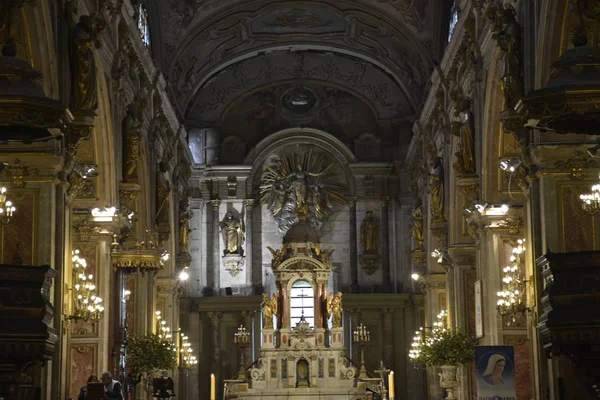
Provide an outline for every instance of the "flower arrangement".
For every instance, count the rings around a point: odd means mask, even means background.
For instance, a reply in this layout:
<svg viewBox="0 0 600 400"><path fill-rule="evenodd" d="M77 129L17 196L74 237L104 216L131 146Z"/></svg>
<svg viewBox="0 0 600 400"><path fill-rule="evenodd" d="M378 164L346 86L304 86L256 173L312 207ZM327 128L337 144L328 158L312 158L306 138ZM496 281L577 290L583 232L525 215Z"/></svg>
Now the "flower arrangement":
<svg viewBox="0 0 600 400"><path fill-rule="evenodd" d="M468 333L461 330L451 330L446 328L446 321L447 311L442 311L437 317L437 321L433 323L433 327L427 330L421 327L416 333L409 353L409 357L414 364L424 364L430 366L452 365L453 366L469 364L474 360L474 348L478 343L477 339Z"/></svg>
<svg viewBox="0 0 600 400"><path fill-rule="evenodd" d="M177 368L177 348L173 342L165 338L152 334L138 336L134 336L128 339L126 361L127 367L132 376L140 376L143 372L150 373L156 370L172 370Z"/></svg>

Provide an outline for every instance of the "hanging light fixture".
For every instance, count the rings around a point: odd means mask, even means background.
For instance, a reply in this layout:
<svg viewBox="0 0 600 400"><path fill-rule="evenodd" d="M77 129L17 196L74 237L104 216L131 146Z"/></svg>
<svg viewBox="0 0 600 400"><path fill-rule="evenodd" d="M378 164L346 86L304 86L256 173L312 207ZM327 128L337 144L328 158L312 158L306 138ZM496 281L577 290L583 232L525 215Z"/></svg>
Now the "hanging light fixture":
<svg viewBox="0 0 600 400"><path fill-rule="evenodd" d="M511 265L507 266L503 269L503 278L502 291L496 293L499 298L497 302L497 310L502 316L507 317L507 324L511 324L516 322L518 314L525 310L523 302L525 290L525 283L522 279L522 273L521 268L524 257L525 249L525 239L519 239L516 247L513 248L511 258L510 256Z"/></svg>
<svg viewBox="0 0 600 400"><path fill-rule="evenodd" d="M594 215L600 213L600 183L592 186L591 193L583 194L580 195L580 199L582 200L582 209L587 213Z"/></svg>
<svg viewBox="0 0 600 400"><path fill-rule="evenodd" d="M4 187L0 187L0 223L3 225L10 223L16 208L10 200L7 200L7 194L6 196L7 189Z"/></svg>
<svg viewBox="0 0 600 400"><path fill-rule="evenodd" d="M68 319L81 320L92 322L96 322L103 318L104 311L103 300L95 294L96 287L94 283L94 275L86 272L87 264L85 258L80 257L80 250L76 249L72 253L73 286L74 300L74 312Z"/></svg>

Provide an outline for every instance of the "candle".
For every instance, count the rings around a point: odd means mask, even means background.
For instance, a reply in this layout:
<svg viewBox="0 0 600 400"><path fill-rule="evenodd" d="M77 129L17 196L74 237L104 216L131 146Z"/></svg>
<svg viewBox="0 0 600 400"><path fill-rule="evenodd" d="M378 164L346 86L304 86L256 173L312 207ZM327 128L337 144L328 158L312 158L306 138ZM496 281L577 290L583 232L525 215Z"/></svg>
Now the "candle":
<svg viewBox="0 0 600 400"><path fill-rule="evenodd" d="M215 375L213 374L211 374L211 381L210 396L210 400L216 400L216 393L215 389L216 389L215 379Z"/></svg>
<svg viewBox="0 0 600 400"><path fill-rule="evenodd" d="M388 386L389 396L390 400L393 400L395 397L394 375L394 373L395 372L391 371L388 377Z"/></svg>

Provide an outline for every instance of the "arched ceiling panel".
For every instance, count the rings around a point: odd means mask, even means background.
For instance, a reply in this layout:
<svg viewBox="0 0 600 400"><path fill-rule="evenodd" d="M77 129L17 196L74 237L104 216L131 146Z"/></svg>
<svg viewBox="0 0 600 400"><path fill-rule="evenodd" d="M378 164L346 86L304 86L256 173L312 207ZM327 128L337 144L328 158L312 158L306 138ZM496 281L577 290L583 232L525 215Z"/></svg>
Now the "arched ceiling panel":
<svg viewBox="0 0 600 400"><path fill-rule="evenodd" d="M380 119L391 119L404 117L413 113L413 109L402 88L385 72L368 62L342 54L330 53L326 54L313 51L303 51L299 52L281 51L250 58L229 66L203 85L187 113L187 118L208 125L220 120L229 104L243 96L254 88L285 80L315 80L337 85L343 88L350 88L372 105Z"/></svg>
<svg viewBox="0 0 600 400"><path fill-rule="evenodd" d="M394 118L413 114L420 103L431 68L426 30L415 29L426 21L426 1L347 1L341 0L312 2L250 0L245 2L222 0L218 2L185 0L170 0L163 16L168 79L179 107L188 118L204 122L218 120L220 116L216 110L211 110L216 102L227 102L228 94L222 90L247 91L267 83L265 73L275 73L276 80L296 78L330 79L340 85L358 86L357 91L378 106L379 118ZM307 49L319 51L329 60L320 59L317 53L297 58L283 49L298 53ZM298 58L304 58L299 66Z"/></svg>

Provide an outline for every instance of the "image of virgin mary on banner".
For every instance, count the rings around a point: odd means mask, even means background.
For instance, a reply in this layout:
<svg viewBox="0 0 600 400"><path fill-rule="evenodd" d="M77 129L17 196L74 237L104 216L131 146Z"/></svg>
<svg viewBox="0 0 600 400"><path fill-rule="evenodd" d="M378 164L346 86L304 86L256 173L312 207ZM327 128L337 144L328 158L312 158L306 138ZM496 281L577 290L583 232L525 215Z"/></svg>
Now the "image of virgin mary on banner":
<svg viewBox="0 0 600 400"><path fill-rule="evenodd" d="M511 346L475 346L475 352L477 391L477 400L517 400L516 391L515 366L514 357L514 348Z"/></svg>

